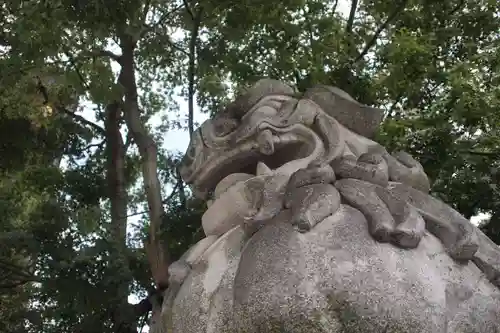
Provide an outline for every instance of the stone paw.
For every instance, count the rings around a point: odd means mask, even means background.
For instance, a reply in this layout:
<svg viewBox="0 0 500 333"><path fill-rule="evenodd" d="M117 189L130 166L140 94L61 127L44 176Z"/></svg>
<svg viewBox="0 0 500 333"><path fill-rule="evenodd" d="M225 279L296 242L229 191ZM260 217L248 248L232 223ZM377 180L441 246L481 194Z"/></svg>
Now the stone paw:
<svg viewBox="0 0 500 333"><path fill-rule="evenodd" d="M329 216L335 213L340 208L340 194L331 184L312 184L295 189L290 195L288 203L292 216L291 223L301 232L306 232L310 230L319 223Z"/></svg>
<svg viewBox="0 0 500 333"><path fill-rule="evenodd" d="M416 248L419 244L421 240L425 233L425 221L416 210L410 208L408 214L404 218L404 220L400 222L392 233L392 243L400 247L405 248Z"/></svg>

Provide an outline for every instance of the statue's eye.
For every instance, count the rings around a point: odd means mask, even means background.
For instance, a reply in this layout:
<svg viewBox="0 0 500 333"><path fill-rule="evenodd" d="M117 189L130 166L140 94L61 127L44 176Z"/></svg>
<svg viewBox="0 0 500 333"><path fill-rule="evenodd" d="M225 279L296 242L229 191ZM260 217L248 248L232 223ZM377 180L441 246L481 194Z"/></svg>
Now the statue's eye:
<svg viewBox="0 0 500 333"><path fill-rule="evenodd" d="M238 123L236 119L231 118L221 117L214 122L214 130L216 135L220 137L225 136L232 132L233 131L238 127Z"/></svg>
<svg viewBox="0 0 500 333"><path fill-rule="evenodd" d="M189 156L194 158L196 153L196 150L194 146L191 146L188 150L188 154Z"/></svg>

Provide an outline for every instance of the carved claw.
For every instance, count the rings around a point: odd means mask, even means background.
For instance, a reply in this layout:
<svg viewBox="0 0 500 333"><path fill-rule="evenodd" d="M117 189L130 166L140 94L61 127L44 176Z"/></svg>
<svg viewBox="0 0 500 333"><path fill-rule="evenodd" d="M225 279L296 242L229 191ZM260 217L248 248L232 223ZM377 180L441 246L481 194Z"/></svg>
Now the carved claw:
<svg viewBox="0 0 500 333"><path fill-rule="evenodd" d="M343 179L336 182L335 186L339 191L343 199L352 206L363 213L367 219L370 233L374 239L380 242L390 242L402 248L413 248L417 247L425 231L425 222L415 209L399 198L395 197L386 189L374 184L355 179Z"/></svg>

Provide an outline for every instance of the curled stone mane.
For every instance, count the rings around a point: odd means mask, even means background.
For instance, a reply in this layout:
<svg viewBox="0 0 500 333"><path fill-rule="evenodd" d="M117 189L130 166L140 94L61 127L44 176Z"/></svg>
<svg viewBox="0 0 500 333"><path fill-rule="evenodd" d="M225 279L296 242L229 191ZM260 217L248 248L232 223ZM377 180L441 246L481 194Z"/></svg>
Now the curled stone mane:
<svg viewBox="0 0 500 333"><path fill-rule="evenodd" d="M208 208L201 221L206 237L169 268L171 282L160 310L156 310L156 327L167 327L175 332L275 332L276 326L287 332L377 332L392 327L391 332L447 332L453 331L500 332L500 324L497 316L500 300L500 249L476 227L448 205L429 195L430 183L420 163L406 152L390 152L372 139L382 120L382 110L360 104L342 90L328 86L314 86L299 97L293 88L279 81L264 79L259 81L213 118L205 122L194 133L180 167L181 175L198 197L207 200ZM388 295L398 297L403 289L410 300L398 309ZM485 311L471 319L462 304ZM352 324L344 316L346 311L355 312L357 320ZM199 313L191 323L182 313ZM454 295L466 289L469 296L466 300ZM480 324L470 331L468 326L472 320ZM429 304L433 305L430 319L423 314L428 313ZM430 281L425 271L429 269L434 279ZM382 280L393 281L386 285L379 285ZM380 327L384 321L390 326ZM435 296L444 292L442 299Z"/></svg>

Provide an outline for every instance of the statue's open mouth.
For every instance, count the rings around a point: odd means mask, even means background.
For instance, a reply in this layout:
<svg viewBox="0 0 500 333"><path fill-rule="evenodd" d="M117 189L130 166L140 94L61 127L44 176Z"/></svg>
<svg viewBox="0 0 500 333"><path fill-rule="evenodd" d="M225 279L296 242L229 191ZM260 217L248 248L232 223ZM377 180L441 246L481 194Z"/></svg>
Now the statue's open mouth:
<svg viewBox="0 0 500 333"><path fill-rule="evenodd" d="M243 142L235 148L225 152L218 157L212 159L206 162L202 169L193 177L193 191L196 196L205 199L211 194L219 182L228 175L235 173L244 173L257 175L257 166L258 164L267 166L270 170L281 169L291 163L297 163L297 161L310 160L312 156L318 155L318 145L317 145L319 138L309 129L304 126L299 125L291 130L280 130L268 128L261 130L255 138Z"/></svg>

